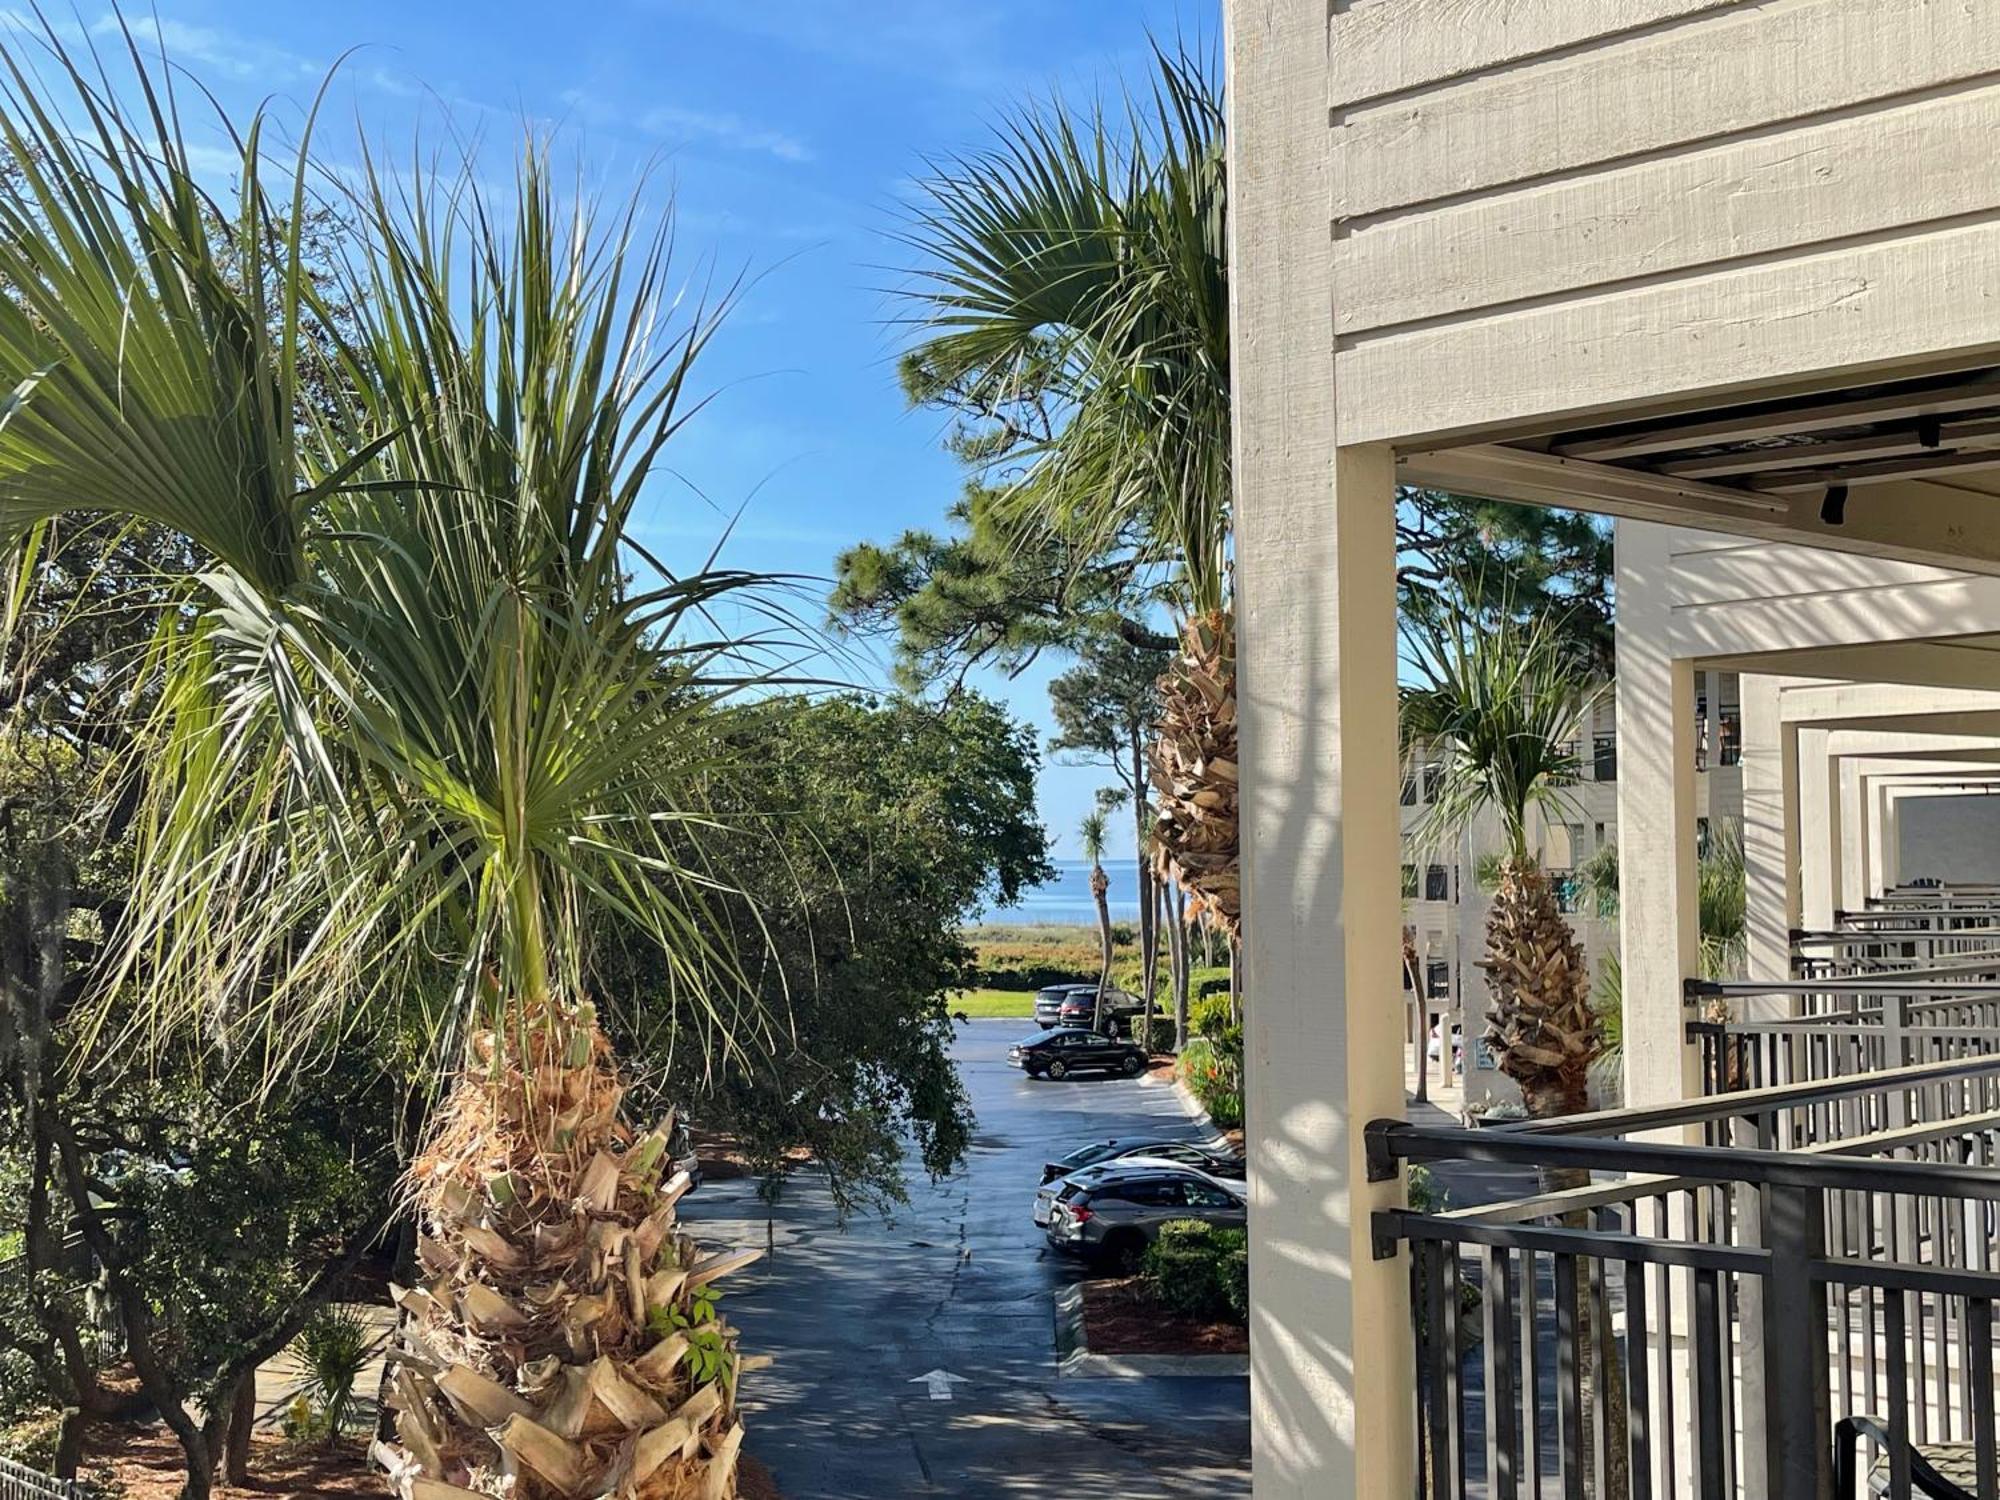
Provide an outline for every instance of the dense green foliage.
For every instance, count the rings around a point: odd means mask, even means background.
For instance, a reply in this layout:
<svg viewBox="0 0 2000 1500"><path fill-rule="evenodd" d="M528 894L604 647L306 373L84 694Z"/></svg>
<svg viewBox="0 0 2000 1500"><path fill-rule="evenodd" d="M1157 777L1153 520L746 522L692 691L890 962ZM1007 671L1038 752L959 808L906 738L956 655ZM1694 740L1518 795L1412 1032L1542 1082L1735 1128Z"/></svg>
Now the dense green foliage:
<svg viewBox="0 0 2000 1500"><path fill-rule="evenodd" d="M710 1069L698 1050L677 1046L672 1012L652 1005L656 980L641 951L607 953L602 988L623 1016L634 1063L691 1108L699 1125L732 1133L760 1171L777 1173L792 1150L804 1146L827 1171L842 1202L899 1195L901 1134L910 1132L928 1171L948 1172L963 1155L972 1122L950 1058L949 992L974 983L973 951L961 929L988 903L1010 901L1051 874L1033 800L1037 754L1032 733L980 694L961 693L942 705L846 696L811 702L789 699L747 709L731 732L758 769L755 805L743 807L743 830L714 844L748 898L718 902L743 943L766 943L774 960L761 976L760 1003L780 1019L778 1042L767 1058L739 1058Z"/></svg>
<svg viewBox="0 0 2000 1500"><path fill-rule="evenodd" d="M1141 1268L1159 1301L1170 1310L1193 1318L1226 1320L1248 1324L1248 1256L1246 1231L1219 1227L1200 1220L1175 1220L1162 1225L1158 1235L1145 1251Z"/></svg>
<svg viewBox="0 0 2000 1500"><path fill-rule="evenodd" d="M1233 1129L1243 1125L1243 1030L1239 1024L1228 1024L1209 1034L1198 1035L1182 1049L1177 1062L1177 1072L1219 1129Z"/></svg>

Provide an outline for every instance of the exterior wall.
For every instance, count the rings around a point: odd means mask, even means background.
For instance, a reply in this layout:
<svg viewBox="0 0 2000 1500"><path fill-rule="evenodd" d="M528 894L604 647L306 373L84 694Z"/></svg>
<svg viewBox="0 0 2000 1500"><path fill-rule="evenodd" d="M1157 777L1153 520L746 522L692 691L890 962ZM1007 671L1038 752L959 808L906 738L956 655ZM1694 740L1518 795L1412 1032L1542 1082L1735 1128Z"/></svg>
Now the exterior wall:
<svg viewBox="0 0 2000 1500"><path fill-rule="evenodd" d="M1902 879L1931 878L1947 882L2000 883L2000 796L1976 794L1898 798L1896 840L1898 873Z"/></svg>
<svg viewBox="0 0 2000 1500"><path fill-rule="evenodd" d="M1986 295L2000 275L2000 181L1985 169L1984 144L2000 121L2000 34L1987 7L1969 0L1512 0L1382 0L1335 8L1328 22L1330 142L1340 442L1458 438L1637 402L1661 409L1677 395L1809 379L1840 368L1907 369L1983 357L2000 339L2000 300Z"/></svg>

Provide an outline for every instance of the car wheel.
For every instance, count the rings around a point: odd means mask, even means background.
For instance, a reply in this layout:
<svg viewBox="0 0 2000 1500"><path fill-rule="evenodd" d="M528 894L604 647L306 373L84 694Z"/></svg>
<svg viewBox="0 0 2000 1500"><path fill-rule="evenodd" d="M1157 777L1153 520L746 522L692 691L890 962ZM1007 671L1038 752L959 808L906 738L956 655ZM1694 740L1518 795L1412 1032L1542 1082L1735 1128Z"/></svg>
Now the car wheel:
<svg viewBox="0 0 2000 1500"><path fill-rule="evenodd" d="M1142 1060L1135 1054L1127 1054L1121 1064L1121 1071L1127 1078L1136 1076L1142 1069Z"/></svg>
<svg viewBox="0 0 2000 1500"><path fill-rule="evenodd" d="M1052 1080L1059 1081L1067 1075L1068 1066L1062 1059L1057 1059L1047 1065L1046 1076Z"/></svg>

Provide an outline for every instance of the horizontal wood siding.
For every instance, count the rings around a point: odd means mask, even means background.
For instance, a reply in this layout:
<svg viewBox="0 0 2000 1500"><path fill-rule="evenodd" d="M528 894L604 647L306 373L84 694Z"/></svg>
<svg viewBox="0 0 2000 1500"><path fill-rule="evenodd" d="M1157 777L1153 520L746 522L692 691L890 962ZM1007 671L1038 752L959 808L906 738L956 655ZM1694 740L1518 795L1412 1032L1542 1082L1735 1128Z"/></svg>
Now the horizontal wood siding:
<svg viewBox="0 0 2000 1500"><path fill-rule="evenodd" d="M1967 575L1924 565L1777 543L1754 543L1734 548L1676 551L1669 571L1670 587L1675 606L1720 604L1920 583L1940 583L1963 579ZM1993 620L1990 628L2000 628L2000 619Z"/></svg>
<svg viewBox="0 0 2000 1500"><path fill-rule="evenodd" d="M2000 580L1931 566L1799 545L1677 529L1667 533L1669 552L1663 585L1669 601L1673 648L1678 655L1730 656L1782 649L1869 647L1888 641L2000 633ZM1964 669L1975 681L1990 681L2000 655L1980 651Z"/></svg>
<svg viewBox="0 0 2000 1500"><path fill-rule="evenodd" d="M1990 211L2000 195L1993 164L1995 140L2000 140L2000 86L1987 86L1569 180L1504 193L1365 227L1336 243L1336 283L1343 291L1335 328L1343 334L1463 314L1510 302L1583 293L1595 287L1689 272L1719 261L1749 258ZM2000 11L1991 26L2000 37Z"/></svg>
<svg viewBox="0 0 2000 1500"><path fill-rule="evenodd" d="M1772 0L1769 4L1721 9L1693 24L1621 38L1538 64L1513 67L1349 114L1334 132L1335 215L1345 219L1482 191L1971 79L2000 69L2000 32L1990 0ZM1596 16L1599 5L1543 0L1523 11L1563 10Z"/></svg>
<svg viewBox="0 0 2000 1500"><path fill-rule="evenodd" d="M1335 14L1330 27L1330 88L1335 109L1561 50L1605 36L1737 5L1743 0L1559 0L1553 4L1525 4L1518 0L1375 0Z"/></svg>
<svg viewBox="0 0 2000 1500"><path fill-rule="evenodd" d="M1337 411L1340 442L1403 441L1415 445L1534 426L1555 413L1569 422L1631 403L1658 402L1698 392L1746 397L1768 383L1803 377L1895 373L1950 357L1985 357L2000 346L2000 223L1986 221L1920 231L1895 240L1704 272L1686 279L1490 314L1357 343L1338 354Z"/></svg>

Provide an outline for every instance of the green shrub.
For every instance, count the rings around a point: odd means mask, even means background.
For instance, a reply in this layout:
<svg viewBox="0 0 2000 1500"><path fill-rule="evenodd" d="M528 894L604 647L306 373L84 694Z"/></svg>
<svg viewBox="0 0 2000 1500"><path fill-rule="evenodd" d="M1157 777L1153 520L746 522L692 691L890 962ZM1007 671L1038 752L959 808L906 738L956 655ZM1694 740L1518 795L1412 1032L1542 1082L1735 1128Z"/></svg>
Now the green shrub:
<svg viewBox="0 0 2000 1500"><path fill-rule="evenodd" d="M1177 1064L1181 1077L1218 1128L1231 1129L1243 1124L1242 1077L1243 1040L1241 1026L1224 1024L1217 1032L1194 1039L1181 1053Z"/></svg>
<svg viewBox="0 0 2000 1500"><path fill-rule="evenodd" d="M28 1467L46 1472L54 1460L60 1432L61 1418L58 1412L47 1408L22 1417L10 1425L0 1428L0 1457Z"/></svg>
<svg viewBox="0 0 2000 1500"><path fill-rule="evenodd" d="M1161 1053L1172 1051L1176 1037L1176 1029L1173 1017L1157 1015L1153 1018L1150 1037L1146 1038L1143 1043L1150 1052ZM1143 1019L1134 1019L1134 1038L1138 1040L1138 1033L1143 1027Z"/></svg>
<svg viewBox="0 0 2000 1500"><path fill-rule="evenodd" d="M1190 1009L1190 1031L1192 1035L1213 1039L1218 1036L1233 1023L1230 1007L1230 997L1225 987L1223 992L1206 996L1192 1002Z"/></svg>
<svg viewBox="0 0 2000 1500"><path fill-rule="evenodd" d="M1178 1220L1164 1224L1145 1254L1142 1269L1159 1301L1172 1311L1195 1318L1247 1321L1248 1239L1243 1230L1220 1228L1198 1220Z"/></svg>
<svg viewBox="0 0 2000 1500"><path fill-rule="evenodd" d="M1438 1185L1430 1168L1420 1163L1408 1168L1406 1183L1407 1203L1413 1211L1424 1214L1434 1214L1442 1212L1448 1204L1448 1194Z"/></svg>

